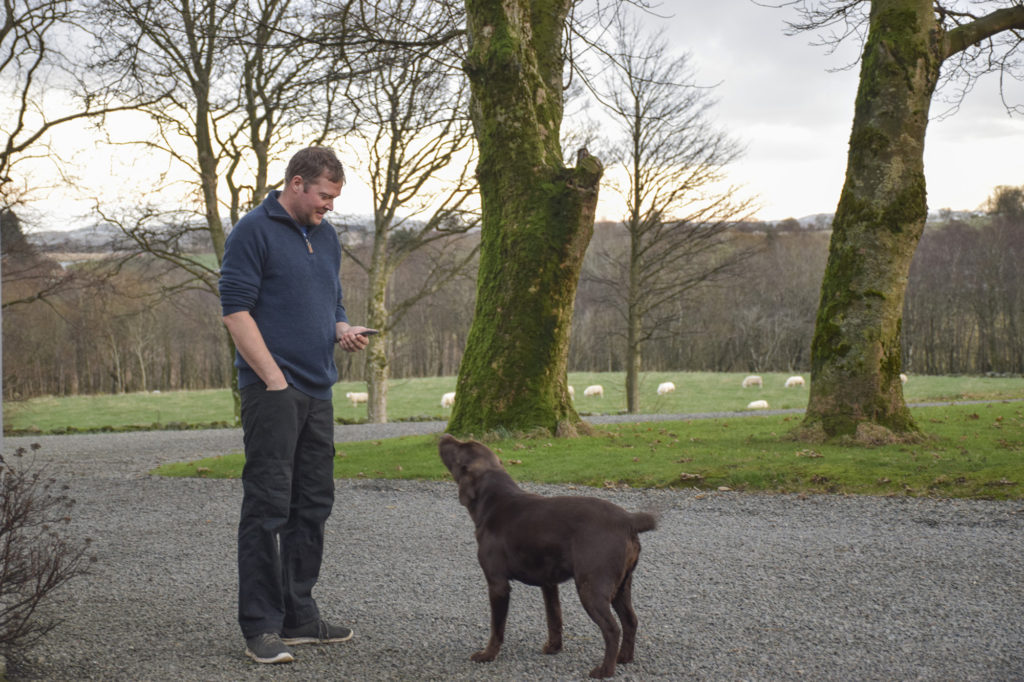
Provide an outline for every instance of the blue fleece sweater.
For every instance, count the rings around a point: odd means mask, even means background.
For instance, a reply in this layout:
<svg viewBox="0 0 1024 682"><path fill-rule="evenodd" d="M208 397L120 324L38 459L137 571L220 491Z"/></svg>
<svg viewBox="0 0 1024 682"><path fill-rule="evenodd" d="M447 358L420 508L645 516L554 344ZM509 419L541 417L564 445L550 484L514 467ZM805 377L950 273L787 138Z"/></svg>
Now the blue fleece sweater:
<svg viewBox="0 0 1024 682"><path fill-rule="evenodd" d="M342 250L334 229L327 221L308 228L308 242L303 230L278 202L279 192L273 191L262 203L239 220L227 237L219 287L223 315L247 310L252 315L269 349L291 386L317 399L331 399L331 388L338 378L333 352L336 344L335 322L347 321L339 275ZM236 354L235 365L238 369L239 388L262 382L240 355Z"/></svg>

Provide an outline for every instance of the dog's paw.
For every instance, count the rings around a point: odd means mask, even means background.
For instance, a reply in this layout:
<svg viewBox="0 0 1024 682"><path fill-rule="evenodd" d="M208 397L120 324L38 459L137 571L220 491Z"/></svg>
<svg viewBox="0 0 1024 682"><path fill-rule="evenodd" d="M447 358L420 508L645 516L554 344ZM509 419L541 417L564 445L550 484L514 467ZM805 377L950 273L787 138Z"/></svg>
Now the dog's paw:
<svg viewBox="0 0 1024 682"><path fill-rule="evenodd" d="M488 649L484 649L473 654L470 659L475 662L492 662L496 657L498 652Z"/></svg>
<svg viewBox="0 0 1024 682"><path fill-rule="evenodd" d="M554 642L548 641L543 647L542 652L549 655L558 654L562 649L562 641Z"/></svg>
<svg viewBox="0 0 1024 682"><path fill-rule="evenodd" d="M589 677L598 679L607 678L614 676L615 670L614 665L610 666L600 665L589 672Z"/></svg>

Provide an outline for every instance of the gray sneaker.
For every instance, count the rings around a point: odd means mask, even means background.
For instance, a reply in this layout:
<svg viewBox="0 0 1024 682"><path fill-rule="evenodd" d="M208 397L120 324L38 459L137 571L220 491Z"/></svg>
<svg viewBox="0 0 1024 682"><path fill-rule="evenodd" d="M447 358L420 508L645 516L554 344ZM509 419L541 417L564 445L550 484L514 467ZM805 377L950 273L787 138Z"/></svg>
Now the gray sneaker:
<svg viewBox="0 0 1024 682"><path fill-rule="evenodd" d="M287 645L320 644L343 642L352 638L354 633L351 629L344 627L330 624L319 618L318 620L296 628L286 628L282 631L281 638L282 642Z"/></svg>
<svg viewBox="0 0 1024 682"><path fill-rule="evenodd" d="M245 654L258 663L267 664L286 663L294 661L294 656L290 649L284 643L279 635L275 633L265 633L246 640L246 649Z"/></svg>

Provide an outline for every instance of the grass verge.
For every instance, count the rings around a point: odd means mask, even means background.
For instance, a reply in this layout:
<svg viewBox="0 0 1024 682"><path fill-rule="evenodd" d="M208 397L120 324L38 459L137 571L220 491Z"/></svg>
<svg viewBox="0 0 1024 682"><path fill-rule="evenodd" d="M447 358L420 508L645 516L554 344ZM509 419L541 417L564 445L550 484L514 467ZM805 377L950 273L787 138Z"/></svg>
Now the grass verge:
<svg viewBox="0 0 1024 682"><path fill-rule="evenodd" d="M1024 403L994 402L985 404L914 408L913 415L928 436L922 443L875 446L805 445L786 436L800 421L795 415L620 424L599 427L593 436L570 439L505 439L488 442L516 480L601 487L690 488L806 494L829 493L991 499L1024 499ZM357 478L445 480L450 477L438 458L436 435L338 444L335 465L336 478ZM222 457L165 465L154 472L166 476L239 477L244 459L240 453Z"/></svg>

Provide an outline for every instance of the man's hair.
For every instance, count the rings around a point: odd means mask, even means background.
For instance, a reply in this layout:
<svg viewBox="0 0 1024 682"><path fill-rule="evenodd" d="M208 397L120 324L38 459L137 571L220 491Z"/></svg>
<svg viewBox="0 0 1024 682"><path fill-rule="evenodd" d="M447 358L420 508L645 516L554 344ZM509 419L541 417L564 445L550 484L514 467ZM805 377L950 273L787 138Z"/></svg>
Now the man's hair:
<svg viewBox="0 0 1024 682"><path fill-rule="evenodd" d="M286 186L296 175L302 177L306 189L312 181L324 174L330 182L345 184L345 174L341 163L330 148L319 146L311 146L303 149L296 153L289 162L286 170L285 179Z"/></svg>

